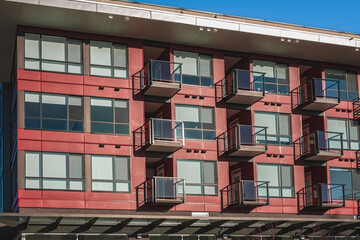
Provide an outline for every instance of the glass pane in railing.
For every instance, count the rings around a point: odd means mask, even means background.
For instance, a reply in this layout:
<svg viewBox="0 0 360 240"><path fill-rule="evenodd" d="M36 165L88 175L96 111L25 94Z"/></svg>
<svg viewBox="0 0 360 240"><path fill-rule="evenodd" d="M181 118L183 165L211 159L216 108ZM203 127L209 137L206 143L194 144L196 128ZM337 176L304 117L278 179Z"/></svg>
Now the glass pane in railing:
<svg viewBox="0 0 360 240"><path fill-rule="evenodd" d="M176 121L172 123L174 124L173 125L175 130L176 135L176 139L183 139L183 126L182 122Z"/></svg>
<svg viewBox="0 0 360 240"><path fill-rule="evenodd" d="M155 61L151 61L151 76L152 80L159 81L172 81L172 73L171 64L168 62Z"/></svg>
<svg viewBox="0 0 360 240"><path fill-rule="evenodd" d="M253 127L251 126L247 126L239 125L239 136L240 136L239 140L240 144L245 145L254 145Z"/></svg>
<svg viewBox="0 0 360 240"><path fill-rule="evenodd" d="M322 131L318 131L317 134L317 141L318 149L321 150L327 150L328 148L328 144L326 136L326 133Z"/></svg>
<svg viewBox="0 0 360 240"><path fill-rule="evenodd" d="M235 78L236 78L238 89L242 89L249 90L251 89L251 74L253 74L249 71L236 70Z"/></svg>
<svg viewBox="0 0 360 240"><path fill-rule="evenodd" d="M244 181L243 184L243 192L244 200L247 201L256 201L257 199L257 190L256 183L254 182L250 182Z"/></svg>
<svg viewBox="0 0 360 240"><path fill-rule="evenodd" d="M240 183L238 182L239 183L234 183L231 187L231 202L239 202L240 198Z"/></svg>
<svg viewBox="0 0 360 240"><path fill-rule="evenodd" d="M342 186L329 185L331 196L332 202L336 202L335 203L342 201L344 197L343 190Z"/></svg>
<svg viewBox="0 0 360 240"><path fill-rule="evenodd" d="M154 139L157 140L166 140L171 141L169 140L174 140L174 133L172 125L172 121L167 121L154 119L153 122Z"/></svg>
<svg viewBox="0 0 360 240"><path fill-rule="evenodd" d="M156 183L156 194L157 198L170 199L175 199L177 194L176 193L176 184L173 178L157 178L155 179Z"/></svg>
<svg viewBox="0 0 360 240"><path fill-rule="evenodd" d="M314 79L313 81L313 85L314 89L315 97L325 97L323 89L324 88L322 79ZM309 86L310 88L310 85Z"/></svg>
<svg viewBox="0 0 360 240"><path fill-rule="evenodd" d="M330 150L332 149L336 150L340 150L341 149L341 145L342 145L340 134L336 133L329 133L327 134L328 140L328 149ZM344 144L347 145L347 142Z"/></svg>
<svg viewBox="0 0 360 240"><path fill-rule="evenodd" d="M339 96L339 86L337 81L335 80L325 80L326 96L326 97L331 98L338 98Z"/></svg>

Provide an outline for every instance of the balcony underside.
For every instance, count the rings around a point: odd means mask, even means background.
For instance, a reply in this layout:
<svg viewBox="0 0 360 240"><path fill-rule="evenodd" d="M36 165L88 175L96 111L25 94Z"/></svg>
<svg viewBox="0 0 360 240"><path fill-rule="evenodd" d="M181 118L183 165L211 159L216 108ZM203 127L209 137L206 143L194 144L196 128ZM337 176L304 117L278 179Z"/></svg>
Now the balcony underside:
<svg viewBox="0 0 360 240"><path fill-rule="evenodd" d="M339 103L337 99L333 98L323 98L317 97L314 101L310 101L301 106L302 110L315 111L324 111L333 107L337 106Z"/></svg>
<svg viewBox="0 0 360 240"><path fill-rule="evenodd" d="M266 150L265 146L255 146L239 145L241 146L237 149L234 149L229 151L229 156L233 156L248 157L253 157L261 154L266 152Z"/></svg>
<svg viewBox="0 0 360 240"><path fill-rule="evenodd" d="M340 208L344 207L345 206L341 203L322 203L320 206L314 205L307 206L307 208L316 209L325 209Z"/></svg>
<svg viewBox="0 0 360 240"><path fill-rule="evenodd" d="M169 141L163 140L155 140L153 144L149 144L147 145L145 150L147 151L160 152L174 152L181 148L182 148L183 145L182 142Z"/></svg>
<svg viewBox="0 0 360 240"><path fill-rule="evenodd" d="M153 202L149 202L150 204L157 205L175 205L183 203L183 200L181 199L176 199L172 198L174 199L169 198L167 199L159 198L157 199Z"/></svg>
<svg viewBox="0 0 360 240"><path fill-rule="evenodd" d="M263 92L255 91L243 90L239 89L236 94L230 94L227 98L226 102L229 103L240 104L247 105L251 105L257 102L263 98L264 98Z"/></svg>
<svg viewBox="0 0 360 240"><path fill-rule="evenodd" d="M341 152L337 152L321 150L317 153L310 153L305 155L304 154L302 158L303 160L316 161L327 161L338 158L342 156Z"/></svg>
<svg viewBox="0 0 360 240"><path fill-rule="evenodd" d="M153 80L152 85L148 85L144 90L144 95L152 96L165 97L170 98L174 96L177 92L181 90L180 83L174 83L164 82L154 81Z"/></svg>

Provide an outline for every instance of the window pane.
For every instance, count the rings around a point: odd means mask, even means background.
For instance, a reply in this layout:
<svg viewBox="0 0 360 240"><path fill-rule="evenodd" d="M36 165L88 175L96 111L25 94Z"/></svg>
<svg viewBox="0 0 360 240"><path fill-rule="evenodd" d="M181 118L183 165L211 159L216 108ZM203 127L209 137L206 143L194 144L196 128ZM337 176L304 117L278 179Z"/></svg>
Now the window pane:
<svg viewBox="0 0 360 240"><path fill-rule="evenodd" d="M40 98L39 94L33 93L25 93L25 116L30 117L40 117Z"/></svg>
<svg viewBox="0 0 360 240"><path fill-rule="evenodd" d="M202 183L202 176L201 161L180 161L179 159L177 166L178 177L182 178L186 178L186 183Z"/></svg>
<svg viewBox="0 0 360 240"><path fill-rule="evenodd" d="M276 63L274 62L267 61L253 60L253 71L265 73L265 77L271 78L275 78L275 75Z"/></svg>
<svg viewBox="0 0 360 240"><path fill-rule="evenodd" d="M95 66L91 66L90 69L91 75L101 76L110 77L112 76L112 71L111 67L103 67Z"/></svg>
<svg viewBox="0 0 360 240"><path fill-rule="evenodd" d="M25 34L25 58L39 58L39 51L40 35L34 34Z"/></svg>
<svg viewBox="0 0 360 240"><path fill-rule="evenodd" d="M216 184L217 182L217 174L216 163L214 162L204 161L204 183L207 184Z"/></svg>
<svg viewBox="0 0 360 240"><path fill-rule="evenodd" d="M349 123L350 129L349 127L350 139L353 140L359 140L359 126L358 122L350 120L349 119Z"/></svg>
<svg viewBox="0 0 360 240"><path fill-rule="evenodd" d="M195 75L199 75L198 72L198 67L197 62L199 55L200 54L195 53L179 51L174 51L174 62L180 63L184 63L182 65L182 74Z"/></svg>
<svg viewBox="0 0 360 240"><path fill-rule="evenodd" d="M78 120L83 120L83 115L82 98L80 97L70 97L68 98L69 102L69 119Z"/></svg>
<svg viewBox="0 0 360 240"><path fill-rule="evenodd" d="M281 166L281 176L282 186L285 187L292 187L293 185L292 166Z"/></svg>
<svg viewBox="0 0 360 240"><path fill-rule="evenodd" d="M211 63L212 63L211 58L210 56L200 56L200 76L210 77L212 76L212 72Z"/></svg>
<svg viewBox="0 0 360 240"><path fill-rule="evenodd" d="M42 70L45 71L61 72L65 72L66 70L66 64L61 62L55 62L43 61L41 64Z"/></svg>
<svg viewBox="0 0 360 240"><path fill-rule="evenodd" d="M39 60L25 59L25 69L29 69L40 70L40 64Z"/></svg>
<svg viewBox="0 0 360 240"><path fill-rule="evenodd" d="M70 169L69 177L72 178L83 178L83 156L79 155L75 155L71 154L70 156L69 154L69 171Z"/></svg>
<svg viewBox="0 0 360 240"><path fill-rule="evenodd" d="M273 165L257 164L257 177L258 181L270 181L269 186L279 187L280 186L279 173L279 166L277 165Z"/></svg>
<svg viewBox="0 0 360 240"><path fill-rule="evenodd" d="M339 84L340 90L345 90L346 92L346 72L341 70L331 69L325 69L325 78L330 79L334 79L339 80Z"/></svg>
<svg viewBox="0 0 360 240"><path fill-rule="evenodd" d="M56 95L51 95L43 94L42 97L42 117L51 118L57 118L66 119L67 117L67 107L66 96Z"/></svg>
<svg viewBox="0 0 360 240"><path fill-rule="evenodd" d="M47 119L43 119L42 122L42 129L53 130L67 130L67 121L65 120L61 120Z"/></svg>
<svg viewBox="0 0 360 240"><path fill-rule="evenodd" d="M82 72L82 66L78 64L68 64L68 73L81 74Z"/></svg>
<svg viewBox="0 0 360 240"><path fill-rule="evenodd" d="M277 73L277 80L279 84L287 84L289 83L288 70L288 66L284 64L277 64L277 69L276 67Z"/></svg>
<svg viewBox="0 0 360 240"><path fill-rule="evenodd" d="M58 61L65 61L65 48L66 38L61 37L49 36L43 35L42 38L42 49L41 47L42 53L42 59Z"/></svg>
<svg viewBox="0 0 360 240"><path fill-rule="evenodd" d="M111 54L112 43L107 42L103 42L91 41L90 46L90 63L92 64L99 65L110 66L112 65Z"/></svg>
<svg viewBox="0 0 360 240"><path fill-rule="evenodd" d="M128 102L126 101L115 100L115 122L120 123L129 123L129 117Z"/></svg>
<svg viewBox="0 0 360 240"><path fill-rule="evenodd" d="M354 170L352 173L352 177L353 189L358 190L360 190L360 170ZM357 196L360 197L360 193L358 193Z"/></svg>
<svg viewBox="0 0 360 240"><path fill-rule="evenodd" d="M291 119L289 115L287 115L279 114L279 121L280 135L291 135L291 125L290 123Z"/></svg>
<svg viewBox="0 0 360 240"><path fill-rule="evenodd" d="M204 186L204 194L209 195L216 195L217 193L216 188L217 190L216 186Z"/></svg>
<svg viewBox="0 0 360 240"><path fill-rule="evenodd" d="M119 45L115 45L114 48L114 66L119 67L127 67L127 53L126 46Z"/></svg>
<svg viewBox="0 0 360 240"><path fill-rule="evenodd" d="M175 105L175 114L176 120L179 120L191 122L200 122L200 107L194 106L181 106L177 105L176 107Z"/></svg>
<svg viewBox="0 0 360 240"><path fill-rule="evenodd" d="M103 182L93 181L92 184L92 190L95 191L112 191L114 190L114 186L113 182Z"/></svg>
<svg viewBox="0 0 360 240"><path fill-rule="evenodd" d="M83 62L80 60L82 59L81 54L82 53L81 48L81 41L75 40L69 40L68 43L68 61L70 62L79 63Z"/></svg>
<svg viewBox="0 0 360 240"><path fill-rule="evenodd" d="M328 131L332 132L336 132L343 133L343 139L350 139L348 138L347 125L347 121L344 119L331 118L327 118L327 127Z"/></svg>
<svg viewBox="0 0 360 240"><path fill-rule="evenodd" d="M215 122L214 109L212 108L207 108L203 107L202 110L202 116L203 128L206 129L215 129Z"/></svg>
<svg viewBox="0 0 360 240"><path fill-rule="evenodd" d="M356 73L352 72L348 72L346 75L347 83L347 90L352 92L356 92L358 91L357 82L357 77ZM352 100L354 99L350 99L348 100Z"/></svg>
<svg viewBox="0 0 360 240"><path fill-rule="evenodd" d="M124 157L116 157L115 162L116 169L115 170L115 179L118 180L129 180L129 163L128 158Z"/></svg>
<svg viewBox="0 0 360 240"><path fill-rule="evenodd" d="M267 134L272 134L276 135L278 133L277 128L277 117L275 113L256 112L255 113L255 126L263 127L267 127Z"/></svg>
<svg viewBox="0 0 360 240"><path fill-rule="evenodd" d="M26 179L26 188L35 189L40 189L40 179Z"/></svg>
<svg viewBox="0 0 360 240"><path fill-rule="evenodd" d="M50 153L43 153L43 177L54 178L66 178L67 176L67 166L66 161L67 157L66 154Z"/></svg>
<svg viewBox="0 0 360 240"><path fill-rule="evenodd" d="M346 186L343 188L348 189L352 189L352 180L351 171L347 170L349 169L334 168L330 168L330 180L331 184L343 184Z"/></svg>
<svg viewBox="0 0 360 240"><path fill-rule="evenodd" d="M114 185L116 185L115 188L116 186L116 191L121 192L129 192L130 190L130 183L118 182Z"/></svg>
<svg viewBox="0 0 360 240"><path fill-rule="evenodd" d="M41 168L40 159L40 153L26 152L25 159L26 157L26 177L40 177L40 166Z"/></svg>
<svg viewBox="0 0 360 240"><path fill-rule="evenodd" d="M102 123L92 122L91 125L91 132L96 133L114 133L114 125L109 123Z"/></svg>
<svg viewBox="0 0 360 240"><path fill-rule="evenodd" d="M73 190L84 190L84 182L82 181L70 181L69 186L70 189Z"/></svg>
<svg viewBox="0 0 360 240"><path fill-rule="evenodd" d="M114 122L113 116L113 112L112 101L111 99L91 99L91 121Z"/></svg>
<svg viewBox="0 0 360 240"><path fill-rule="evenodd" d="M121 69L115 68L114 71L114 77L121 78L127 78L128 76L127 69Z"/></svg>
<svg viewBox="0 0 360 240"><path fill-rule="evenodd" d="M198 185L186 185L185 190L187 195L188 194L202 194L202 186Z"/></svg>
<svg viewBox="0 0 360 240"><path fill-rule="evenodd" d="M67 184L66 180L57 180L53 179L53 180L44 179L43 182L43 189L59 189L63 190L67 189Z"/></svg>
<svg viewBox="0 0 360 240"><path fill-rule="evenodd" d="M113 157L111 156L92 156L92 179L107 180L112 180L114 179L113 174Z"/></svg>

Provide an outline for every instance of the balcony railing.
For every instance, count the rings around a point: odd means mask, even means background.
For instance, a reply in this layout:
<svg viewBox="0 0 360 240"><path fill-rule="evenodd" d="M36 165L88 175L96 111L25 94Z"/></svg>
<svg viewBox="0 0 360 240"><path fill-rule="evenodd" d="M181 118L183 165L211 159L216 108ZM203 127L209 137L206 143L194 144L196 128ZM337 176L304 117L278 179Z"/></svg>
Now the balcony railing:
<svg viewBox="0 0 360 240"><path fill-rule="evenodd" d="M357 206L358 210L357 219L360 219L360 199L358 199L357 202Z"/></svg>
<svg viewBox="0 0 360 240"><path fill-rule="evenodd" d="M315 111L324 111L339 104L340 102L340 93L339 80L331 79L327 79L313 78L303 83L298 87L291 91L292 101L293 108L298 107L304 110Z"/></svg>
<svg viewBox="0 0 360 240"><path fill-rule="evenodd" d="M267 151L267 127L262 127L246 125L236 125L227 132L227 140L228 145L227 149L230 156L249 156L249 157L258 155Z"/></svg>
<svg viewBox="0 0 360 240"><path fill-rule="evenodd" d="M230 103L234 103L241 104L250 105L258 101L263 98L265 94L264 79L265 73L258 72L238 69L236 69L225 78L224 91L224 96L226 97L226 101Z"/></svg>
<svg viewBox="0 0 360 240"><path fill-rule="evenodd" d="M144 202L147 203L170 204L176 204L185 203L185 178L165 177L155 176L146 180L143 185L144 193Z"/></svg>
<svg viewBox="0 0 360 240"><path fill-rule="evenodd" d="M360 170L360 151L356 151L356 169L359 170Z"/></svg>
<svg viewBox="0 0 360 240"><path fill-rule="evenodd" d="M140 84L141 88L145 95L148 95L164 97L171 97L177 93L181 89L182 79L182 63L178 63L158 60L149 60L145 65L143 69L139 72L140 76Z"/></svg>
<svg viewBox="0 0 360 240"><path fill-rule="evenodd" d="M299 159L300 158L304 160L312 160L325 161L340 157L343 155L343 142L342 133L334 132L319 131L315 131L300 138L293 143L294 151L295 158Z"/></svg>
<svg viewBox="0 0 360 240"><path fill-rule="evenodd" d="M359 120L360 118L360 102L358 98L354 100L352 104L353 104L353 119L355 120Z"/></svg>
<svg viewBox="0 0 360 240"><path fill-rule="evenodd" d="M183 121L178 121L167 119L160 119L152 118L142 126L142 141L143 145L147 151L168 152L173 152L177 150L185 145L184 130L184 126Z"/></svg>
<svg viewBox="0 0 360 240"><path fill-rule="evenodd" d="M242 180L227 186L222 190L223 201L223 206L250 206L248 207L255 206L269 205L269 188L268 186L269 182L263 181Z"/></svg>
<svg viewBox="0 0 360 240"><path fill-rule="evenodd" d="M321 183L309 186L308 186L299 191L298 197L300 207L307 208L337 208L345 206L345 200L344 185L338 184L332 184Z"/></svg>

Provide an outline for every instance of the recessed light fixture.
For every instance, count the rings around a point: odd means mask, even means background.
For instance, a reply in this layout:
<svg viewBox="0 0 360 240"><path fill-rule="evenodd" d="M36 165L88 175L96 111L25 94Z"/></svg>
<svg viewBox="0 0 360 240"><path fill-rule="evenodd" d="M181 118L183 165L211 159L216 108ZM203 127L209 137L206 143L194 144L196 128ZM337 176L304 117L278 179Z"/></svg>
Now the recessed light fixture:
<svg viewBox="0 0 360 240"><path fill-rule="evenodd" d="M129 22L130 18L126 16L126 18L125 16L123 20L127 22L128 20Z"/></svg>
<svg viewBox="0 0 360 240"><path fill-rule="evenodd" d="M355 48L355 52L356 50L358 52L360 49L359 48Z"/></svg>
<svg viewBox="0 0 360 240"><path fill-rule="evenodd" d="M212 30L215 32L219 31L215 28Z"/></svg>
<svg viewBox="0 0 360 240"><path fill-rule="evenodd" d="M202 31L205 29L203 27L199 27L199 30Z"/></svg>
<svg viewBox="0 0 360 240"><path fill-rule="evenodd" d="M281 41L284 42L286 40L283 38L281 38Z"/></svg>
<svg viewBox="0 0 360 240"><path fill-rule="evenodd" d="M292 40L291 39L287 39L287 42L291 42Z"/></svg>
<svg viewBox="0 0 360 240"><path fill-rule="evenodd" d="M211 32L211 28L207 28L207 31L210 32Z"/></svg>
<svg viewBox="0 0 360 240"><path fill-rule="evenodd" d="M114 18L113 15L109 15L109 17L108 15L109 19L113 19Z"/></svg>

